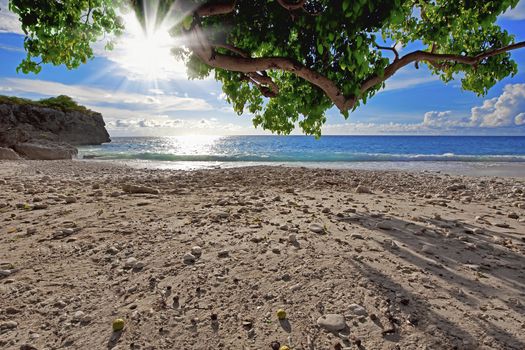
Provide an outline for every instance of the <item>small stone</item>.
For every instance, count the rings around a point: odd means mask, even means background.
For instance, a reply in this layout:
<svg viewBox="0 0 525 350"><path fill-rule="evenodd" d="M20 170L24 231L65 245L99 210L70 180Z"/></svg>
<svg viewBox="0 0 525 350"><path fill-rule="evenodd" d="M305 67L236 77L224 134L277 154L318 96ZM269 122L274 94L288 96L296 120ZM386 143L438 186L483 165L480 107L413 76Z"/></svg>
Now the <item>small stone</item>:
<svg viewBox="0 0 525 350"><path fill-rule="evenodd" d="M347 327L344 316L339 314L327 314L322 316L317 319L317 325L322 328L330 332L336 332L344 330Z"/></svg>
<svg viewBox="0 0 525 350"><path fill-rule="evenodd" d="M294 244L297 243L297 238L295 234L290 234L288 237L289 244L290 243Z"/></svg>
<svg viewBox="0 0 525 350"><path fill-rule="evenodd" d="M134 268L138 261L136 258L132 257L131 257L127 259L124 265L124 268L130 269Z"/></svg>
<svg viewBox="0 0 525 350"><path fill-rule="evenodd" d="M281 346L279 342L275 341L272 341L270 345L271 349L274 350L280 350Z"/></svg>
<svg viewBox="0 0 525 350"><path fill-rule="evenodd" d="M67 306L67 305L64 301L60 300L54 303L54 305L55 307L63 309L61 308L63 308Z"/></svg>
<svg viewBox="0 0 525 350"><path fill-rule="evenodd" d="M424 244L421 250L423 253L428 254L434 254L434 251L432 246L427 244Z"/></svg>
<svg viewBox="0 0 525 350"><path fill-rule="evenodd" d="M137 261L133 267L133 269L138 270L143 269L146 265L145 263L141 261Z"/></svg>
<svg viewBox="0 0 525 350"><path fill-rule="evenodd" d="M64 198L65 202L68 204L76 203L77 201L76 197L72 196L68 196Z"/></svg>
<svg viewBox="0 0 525 350"><path fill-rule="evenodd" d="M190 253L186 253L183 257L183 259L184 263L189 264L191 264L195 262L196 261L196 257L192 254Z"/></svg>
<svg viewBox="0 0 525 350"><path fill-rule="evenodd" d="M52 236L53 239L61 239L69 236L76 232L74 231L76 230L69 228L61 230L60 230L53 233Z"/></svg>
<svg viewBox="0 0 525 350"><path fill-rule="evenodd" d="M217 212L212 215L217 219L227 219L229 217L229 213L221 211Z"/></svg>
<svg viewBox="0 0 525 350"><path fill-rule="evenodd" d="M519 217L519 215L517 213L513 212L511 213L510 213L506 216L509 218L514 219L518 219Z"/></svg>
<svg viewBox="0 0 525 350"><path fill-rule="evenodd" d="M301 290L302 286L301 284L296 284L292 286L288 289L293 292Z"/></svg>
<svg viewBox="0 0 525 350"><path fill-rule="evenodd" d="M502 244L504 243L504 239L502 237L494 235L492 239L495 244Z"/></svg>
<svg viewBox="0 0 525 350"><path fill-rule="evenodd" d="M73 321L79 322L83 320L85 316L85 313L82 311L79 311L75 312L72 319L73 319Z"/></svg>
<svg viewBox="0 0 525 350"><path fill-rule="evenodd" d="M23 344L20 346L20 350L37 350L37 348L29 344Z"/></svg>
<svg viewBox="0 0 525 350"><path fill-rule="evenodd" d="M12 314L17 314L21 312L21 309L20 309L13 307L8 307L5 309L5 313L7 314L14 315Z"/></svg>
<svg viewBox="0 0 525 350"><path fill-rule="evenodd" d="M122 186L123 191L133 194L150 194L157 195L161 192L157 189L152 188L150 187L138 185L126 184Z"/></svg>
<svg viewBox="0 0 525 350"><path fill-rule="evenodd" d="M225 258L229 256L229 251L227 250L223 250L218 252L218 257L221 258Z"/></svg>
<svg viewBox="0 0 525 350"><path fill-rule="evenodd" d="M355 191L356 193L365 194L371 194L372 192L368 187L361 185L360 185L356 187Z"/></svg>
<svg viewBox="0 0 525 350"><path fill-rule="evenodd" d="M191 253L193 256L197 258L201 256L202 254L202 248L199 246L195 246L191 248Z"/></svg>
<svg viewBox="0 0 525 350"><path fill-rule="evenodd" d="M392 225L387 221L382 221L378 223L376 227L383 230L392 230Z"/></svg>
<svg viewBox="0 0 525 350"><path fill-rule="evenodd" d="M14 321L6 321L1 323L0 324L0 330L14 329L18 327L18 323Z"/></svg>
<svg viewBox="0 0 525 350"><path fill-rule="evenodd" d="M30 228L27 228L26 233L29 235L35 234L37 232L36 228L32 227L28 227Z"/></svg>
<svg viewBox="0 0 525 350"><path fill-rule="evenodd" d="M0 271L0 277L6 277L12 274L12 270L7 269L3 269L1 270Z"/></svg>
<svg viewBox="0 0 525 350"><path fill-rule="evenodd" d="M362 316L367 315L367 313L366 309L362 306L354 303L355 304L350 304L348 307L351 313L355 315Z"/></svg>
<svg viewBox="0 0 525 350"><path fill-rule="evenodd" d="M385 242L388 246L390 249L396 250L399 250L400 248L395 241L388 239L386 240L385 241Z"/></svg>
<svg viewBox="0 0 525 350"><path fill-rule="evenodd" d="M110 247L105 251L109 254L114 255L118 253L119 251L116 247L112 246Z"/></svg>
<svg viewBox="0 0 525 350"><path fill-rule="evenodd" d="M325 232L325 230L324 226L318 223L312 223L309 227L310 231L320 234Z"/></svg>

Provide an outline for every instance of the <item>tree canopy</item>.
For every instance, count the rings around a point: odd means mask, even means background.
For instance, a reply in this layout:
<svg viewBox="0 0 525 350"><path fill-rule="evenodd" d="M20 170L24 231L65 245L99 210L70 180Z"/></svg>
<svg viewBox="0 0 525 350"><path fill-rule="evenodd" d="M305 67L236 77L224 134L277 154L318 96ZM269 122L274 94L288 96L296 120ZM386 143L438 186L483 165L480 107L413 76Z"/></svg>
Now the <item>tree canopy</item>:
<svg viewBox="0 0 525 350"><path fill-rule="evenodd" d="M253 115L254 125L279 133L290 133L297 124L308 134L320 135L327 110L334 106L347 118L352 111L375 95L398 70L408 65L425 65L445 82L460 78L463 89L482 95L501 79L517 73L517 65L511 58L510 51L525 47L525 42L515 42L513 35L497 25L497 16L517 4L518 0L489 1L485 0L219 0L212 1L198 0L69 0L10 0L10 9L19 15L25 35L26 58L18 67L24 72L38 72L43 63L62 64L73 69L93 57L92 45L105 36L119 35L125 28L118 15L126 7L134 11L145 26L147 19L146 7L155 4L157 25L169 19L178 24L169 29L172 35L183 38L184 45L173 48L173 55L185 62L189 77L202 79L211 75L220 82L228 100L238 114L248 112ZM407 46L420 48L406 53ZM111 49L112 41L106 46Z"/></svg>

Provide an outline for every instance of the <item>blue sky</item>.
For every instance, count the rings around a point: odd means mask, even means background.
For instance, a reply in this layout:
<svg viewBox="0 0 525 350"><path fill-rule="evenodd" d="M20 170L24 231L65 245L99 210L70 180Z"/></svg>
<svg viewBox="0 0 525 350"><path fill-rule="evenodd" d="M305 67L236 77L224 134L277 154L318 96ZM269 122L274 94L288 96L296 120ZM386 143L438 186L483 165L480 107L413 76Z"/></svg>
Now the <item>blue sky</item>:
<svg viewBox="0 0 525 350"><path fill-rule="evenodd" d="M253 128L250 115L237 116L225 100L220 85L211 79L192 81L186 79L184 67L167 55L169 48L161 42L162 51L155 51L157 47L143 48L151 44L138 38L136 24L129 19L126 33L113 53L104 51L101 45L96 47L97 57L78 69L70 71L62 67L45 66L39 75L16 74L16 67L24 56L20 31L17 18L6 10L7 0L0 0L0 94L27 97L35 99L63 94L71 95L80 103L104 114L111 136L144 135L176 135L199 134L221 135L234 134L264 134L264 130ZM511 53L519 66L519 73L500 82L484 97L477 97L474 93L461 91L458 80L445 84L430 74L426 68L407 67L387 82L386 89L371 99L367 105L358 109L346 121L334 108L328 112L328 121L323 130L323 134L396 134L525 135L525 48ZM501 26L516 35L516 41L525 40L525 0L522 0L515 9L504 14L499 20ZM150 63L151 56L158 62L154 68Z"/></svg>

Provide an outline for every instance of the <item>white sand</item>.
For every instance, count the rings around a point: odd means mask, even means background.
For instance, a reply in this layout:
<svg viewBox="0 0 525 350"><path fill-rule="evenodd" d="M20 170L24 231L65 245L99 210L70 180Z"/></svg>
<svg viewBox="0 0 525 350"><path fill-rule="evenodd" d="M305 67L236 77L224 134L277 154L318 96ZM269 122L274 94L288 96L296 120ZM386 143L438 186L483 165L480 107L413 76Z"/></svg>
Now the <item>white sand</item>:
<svg viewBox="0 0 525 350"><path fill-rule="evenodd" d="M5 162L0 162L0 347L4 349L55 349L270 349L272 341L298 349L525 349L525 180L510 178L491 178L386 172L269 167L241 168L190 172L134 169L90 162ZM343 314L348 328L331 334L315 323L321 315ZM127 323L122 333L112 333L111 322L119 316ZM203 251L191 265L182 260L197 245ZM130 194L121 190L133 184L156 194ZM279 322L275 312L280 308L287 310L288 320Z"/></svg>

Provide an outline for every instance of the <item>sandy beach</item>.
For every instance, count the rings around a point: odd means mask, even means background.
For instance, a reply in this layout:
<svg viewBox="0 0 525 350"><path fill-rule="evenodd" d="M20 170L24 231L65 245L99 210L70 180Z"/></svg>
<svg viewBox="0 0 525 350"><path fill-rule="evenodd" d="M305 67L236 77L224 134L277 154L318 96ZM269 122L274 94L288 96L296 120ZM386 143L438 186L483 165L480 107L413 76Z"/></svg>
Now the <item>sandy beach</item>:
<svg viewBox="0 0 525 350"><path fill-rule="evenodd" d="M191 171L141 169L84 161L0 161L0 349L277 349L284 344L293 350L368 349L486 349L519 350L525 348L525 178L504 177L475 177L415 172L259 167ZM112 321L120 317L125 321L124 331L112 332ZM287 313L283 320L277 318L279 308Z"/></svg>

